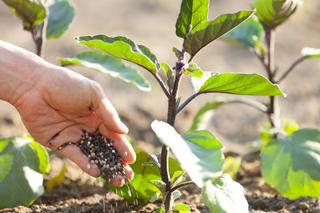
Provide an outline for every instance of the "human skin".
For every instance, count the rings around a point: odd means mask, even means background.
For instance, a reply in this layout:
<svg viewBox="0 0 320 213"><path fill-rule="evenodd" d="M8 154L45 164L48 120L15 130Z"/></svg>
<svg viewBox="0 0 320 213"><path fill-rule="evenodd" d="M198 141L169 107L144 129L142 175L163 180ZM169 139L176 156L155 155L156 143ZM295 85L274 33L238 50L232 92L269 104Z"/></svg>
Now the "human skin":
<svg viewBox="0 0 320 213"><path fill-rule="evenodd" d="M74 145L70 145L61 150L56 149L65 142L80 140L82 129L92 132L97 130L103 135L112 139L125 164L127 179L131 180L133 177L133 172L128 164L133 163L136 157L133 149L129 142L126 140L125 135L128 131L127 127L122 123L115 109L105 95L99 84L79 74L68 69L51 64L34 54L28 51L8 43L0 40L0 99L8 102L14 106L18 111L24 124L32 136L41 144L51 149L59 152L74 162L84 171L94 177L101 175L96 165L90 164L89 159L82 153L78 147ZM125 180L120 177L115 177L112 181L113 185L120 186L124 184Z"/></svg>

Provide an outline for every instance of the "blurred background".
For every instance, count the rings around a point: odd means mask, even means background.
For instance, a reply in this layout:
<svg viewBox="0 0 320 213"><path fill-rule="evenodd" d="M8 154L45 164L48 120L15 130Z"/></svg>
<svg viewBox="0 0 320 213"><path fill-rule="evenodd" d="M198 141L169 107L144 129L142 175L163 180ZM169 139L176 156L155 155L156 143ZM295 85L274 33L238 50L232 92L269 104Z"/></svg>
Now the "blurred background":
<svg viewBox="0 0 320 213"><path fill-rule="evenodd" d="M160 62L166 62L174 66L175 58L171 50L173 46L181 48L182 40L175 36L175 23L180 8L180 0L74 0L76 15L73 23L69 29L60 39L47 41L44 46L43 55L46 60L57 64L57 57L70 57L84 49L74 41L74 37L80 35L86 35L105 34L111 36L122 35L148 47L156 54ZM147 142L154 141L154 137L149 125L154 119L165 120L167 102L157 84L153 84L152 92L142 92L120 81L95 71L76 67L70 68L99 82L104 88L107 95L111 100L130 129L130 134L138 143L153 149L155 148ZM283 118L289 118L295 120L303 127L320 127L320 60L311 59L300 65L281 86L287 97L281 99L281 114ZM276 62L280 72L286 69L300 54L300 50L304 47L320 48L320 1L310 0L305 0L303 5L295 15L284 25L278 28L276 38ZM210 122L210 130L214 131L222 141L229 149L238 151L243 148L245 143L254 140L258 137L259 131L267 118L261 113L242 105L228 105L219 109ZM220 72L263 73L262 67L253 54L244 48L238 47L218 40L207 47L195 58L195 62L205 70ZM0 39L14 44L34 52L34 46L29 32L23 31L20 21L12 14L4 4L0 1ZM5 102L0 102L0 136L7 136L20 135L26 132L15 109ZM211 2L210 17L213 18L223 13L236 11L250 8L251 0L215 0ZM214 99L218 95L206 95L189 105L188 109L177 118L177 127L181 132L190 127L192 118L199 107L206 102ZM193 91L189 81L186 77L182 87L182 98L186 98ZM156 83L145 70L140 70L151 82Z"/></svg>

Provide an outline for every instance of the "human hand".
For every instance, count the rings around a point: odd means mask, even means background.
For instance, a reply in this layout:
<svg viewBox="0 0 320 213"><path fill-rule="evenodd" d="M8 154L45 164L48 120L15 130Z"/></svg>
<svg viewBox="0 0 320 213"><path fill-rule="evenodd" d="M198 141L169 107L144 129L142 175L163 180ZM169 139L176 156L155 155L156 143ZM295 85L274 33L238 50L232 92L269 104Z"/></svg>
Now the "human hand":
<svg viewBox="0 0 320 213"><path fill-rule="evenodd" d="M26 77L35 84L27 86L21 94L15 94L15 99L12 104L16 107L20 114L23 122L30 133L35 139L43 145L59 152L67 157L77 164L83 170L93 176L99 176L99 170L96 165L90 164L89 159L82 153L78 147L74 145L70 145L61 150L56 149L67 141L78 141L82 133L82 129L92 132L97 130L103 135L113 140L114 144L125 163L125 169L128 181L133 178L133 170L127 165L135 161L135 153L132 147L127 141L124 135L128 130L126 126L121 122L116 111L110 102L105 96L99 84L65 68L55 66L48 63L41 63L32 74ZM120 186L124 183L124 179L118 177L111 181L116 186Z"/></svg>

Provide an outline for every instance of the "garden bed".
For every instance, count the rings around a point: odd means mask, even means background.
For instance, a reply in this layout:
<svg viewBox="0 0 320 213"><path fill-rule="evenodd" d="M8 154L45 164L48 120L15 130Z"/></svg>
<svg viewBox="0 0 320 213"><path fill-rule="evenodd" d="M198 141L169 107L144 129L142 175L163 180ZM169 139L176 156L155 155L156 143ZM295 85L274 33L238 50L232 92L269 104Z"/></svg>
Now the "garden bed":
<svg viewBox="0 0 320 213"><path fill-rule="evenodd" d="M67 161L68 171L66 180L60 185L44 194L30 207L20 207L9 209L0 210L1 213L14 212L20 213L35 212L53 213L57 212L61 213L88 212L151 212L161 205L158 202L146 205L133 203L129 203L121 199L120 197L104 188L92 178L86 175L79 169L71 163ZM238 177L238 181L245 187L246 192L246 196L250 206L250 212L255 213L261 212L302 213L316 213L320 212L320 199L306 198L302 198L294 201L284 198L276 193L273 189L266 185L261 177L259 160L257 155L249 155L244 158ZM200 202L200 191L193 186L183 190L183 195L179 202L190 204L192 212L209 212L205 205ZM54 166L61 167L61 160L55 159L52 165L54 170Z"/></svg>

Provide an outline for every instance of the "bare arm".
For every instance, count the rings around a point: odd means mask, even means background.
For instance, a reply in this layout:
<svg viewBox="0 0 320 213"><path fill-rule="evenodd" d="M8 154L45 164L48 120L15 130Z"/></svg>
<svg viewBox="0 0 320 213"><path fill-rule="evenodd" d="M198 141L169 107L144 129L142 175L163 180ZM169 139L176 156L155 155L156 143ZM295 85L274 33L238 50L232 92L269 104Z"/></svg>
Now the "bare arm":
<svg viewBox="0 0 320 213"><path fill-rule="evenodd" d="M99 130L101 134L114 140L115 146L118 150L124 161L129 164L135 161L135 154L131 146L127 141L123 135L129 130L121 121L115 109L105 95L99 84L85 77L65 68L53 65L32 53L8 43L0 41L0 99L7 101L17 108L26 127L32 136L43 145L55 150L62 144L68 141L77 141L80 137L82 128L91 131ZM99 172L95 165L91 165L87 159L76 146L71 146L59 151L80 166L82 169L91 175L98 176ZM128 165L126 166L127 175L130 180L134 174ZM113 180L114 185L123 185L124 179Z"/></svg>

